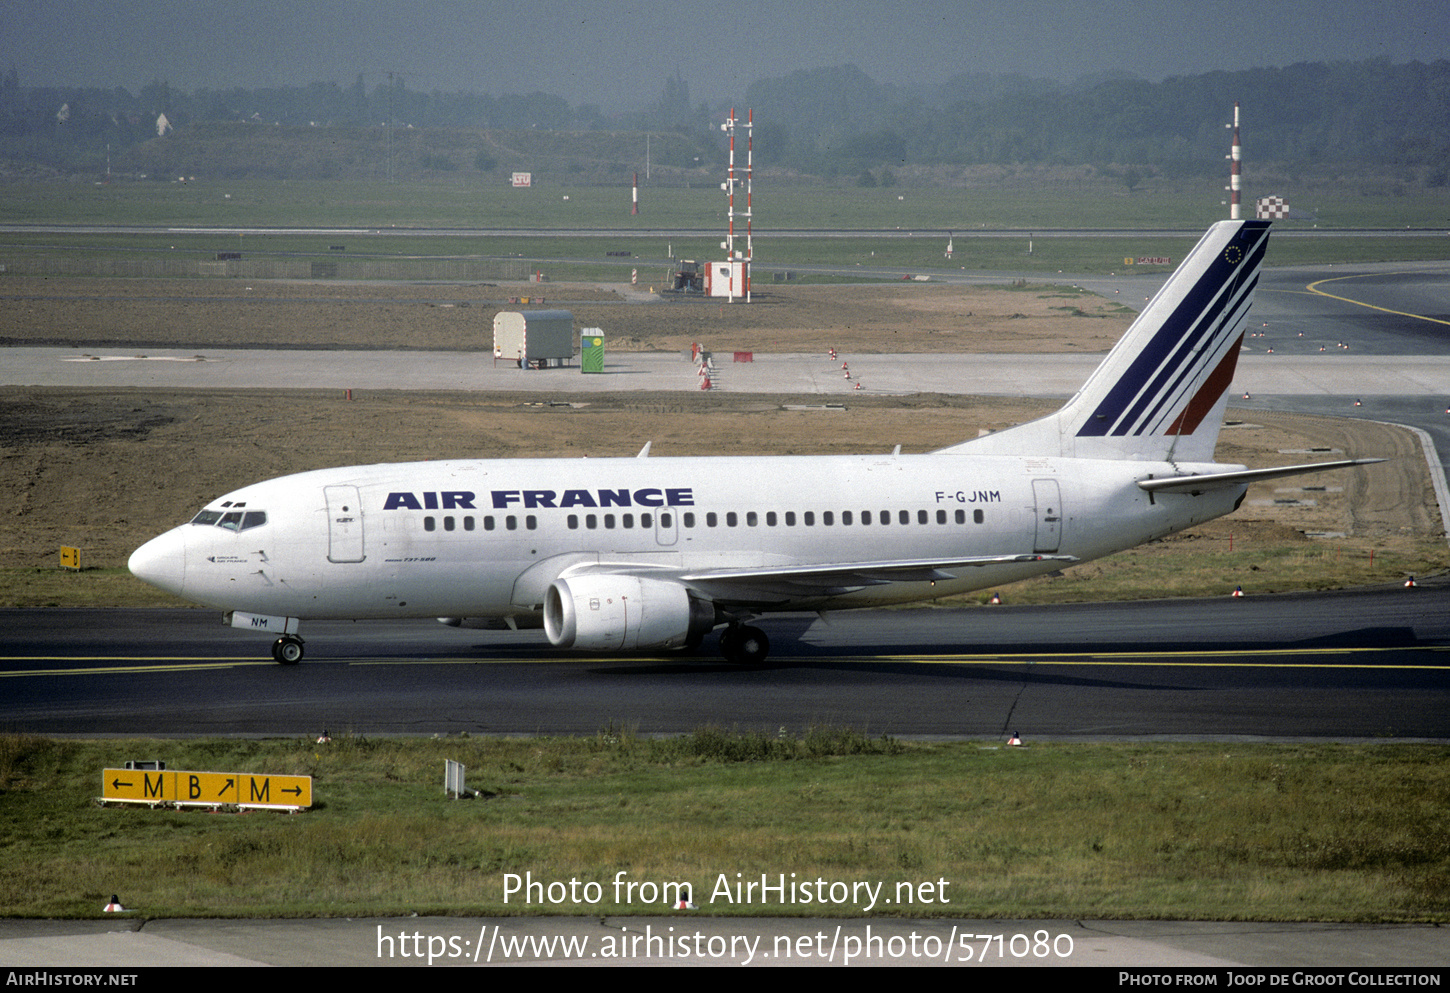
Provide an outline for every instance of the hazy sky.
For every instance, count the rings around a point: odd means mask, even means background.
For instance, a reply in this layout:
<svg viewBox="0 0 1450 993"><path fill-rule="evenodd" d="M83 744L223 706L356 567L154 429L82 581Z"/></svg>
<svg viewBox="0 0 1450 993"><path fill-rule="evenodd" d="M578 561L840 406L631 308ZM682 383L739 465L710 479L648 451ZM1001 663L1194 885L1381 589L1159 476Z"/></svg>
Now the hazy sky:
<svg viewBox="0 0 1450 993"><path fill-rule="evenodd" d="M1018 72L1066 81L1103 70L1125 70L1151 80L1210 71L1387 56L1394 62L1450 58L1450 7L1437 0L1197 0L1188 3L1159 0L936 0L816 0L741 3L611 0L476 0L131 0L7 0L0 8L0 70L16 68L22 85L124 86L134 92L156 78L182 89L302 85L319 80L350 84L361 72L370 88L388 72L403 73L411 90L557 93L573 104L598 102L607 111L639 108L658 97L668 76L679 70L695 103L740 99L750 81L806 68L853 63L881 83L938 83L959 72Z"/></svg>

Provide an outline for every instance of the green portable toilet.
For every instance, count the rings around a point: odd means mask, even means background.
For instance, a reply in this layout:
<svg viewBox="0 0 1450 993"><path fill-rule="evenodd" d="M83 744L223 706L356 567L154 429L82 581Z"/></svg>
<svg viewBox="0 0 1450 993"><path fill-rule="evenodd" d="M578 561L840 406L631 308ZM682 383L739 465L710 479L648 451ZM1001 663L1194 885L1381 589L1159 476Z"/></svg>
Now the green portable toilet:
<svg viewBox="0 0 1450 993"><path fill-rule="evenodd" d="M581 331L580 346L580 367L582 373L602 373L604 369L604 339L601 328L586 328Z"/></svg>

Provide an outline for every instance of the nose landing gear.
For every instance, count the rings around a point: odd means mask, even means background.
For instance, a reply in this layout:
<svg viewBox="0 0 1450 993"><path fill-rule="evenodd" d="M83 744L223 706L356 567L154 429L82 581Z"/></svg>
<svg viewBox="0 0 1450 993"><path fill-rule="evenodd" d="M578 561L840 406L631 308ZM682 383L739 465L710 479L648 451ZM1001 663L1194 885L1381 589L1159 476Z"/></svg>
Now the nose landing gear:
<svg viewBox="0 0 1450 993"><path fill-rule="evenodd" d="M303 659L304 651L303 640L294 635L283 635L272 645L272 656L279 663L285 665L295 665Z"/></svg>

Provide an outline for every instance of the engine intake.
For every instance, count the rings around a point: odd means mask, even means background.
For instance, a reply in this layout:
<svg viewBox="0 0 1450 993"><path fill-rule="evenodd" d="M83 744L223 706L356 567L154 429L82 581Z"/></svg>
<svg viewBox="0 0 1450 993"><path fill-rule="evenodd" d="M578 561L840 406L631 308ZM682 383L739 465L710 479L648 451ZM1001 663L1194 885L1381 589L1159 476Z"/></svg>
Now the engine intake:
<svg viewBox="0 0 1450 993"><path fill-rule="evenodd" d="M692 648L715 626L714 606L691 596L683 586L673 581L605 574L556 579L547 590L544 608L544 628L551 643L558 647L605 651L645 648Z"/></svg>

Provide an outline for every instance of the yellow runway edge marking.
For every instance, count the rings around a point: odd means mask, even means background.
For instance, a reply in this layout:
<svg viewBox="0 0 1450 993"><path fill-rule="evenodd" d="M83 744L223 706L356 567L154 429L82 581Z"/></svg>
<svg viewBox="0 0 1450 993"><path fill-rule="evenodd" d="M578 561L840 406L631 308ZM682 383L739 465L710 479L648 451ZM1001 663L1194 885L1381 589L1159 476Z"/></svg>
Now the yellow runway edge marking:
<svg viewBox="0 0 1450 993"><path fill-rule="evenodd" d="M0 672L0 678L21 676L102 674L190 671L248 666L277 665L275 661L252 658L220 659L212 658L108 657L32 656L28 657L0 657L0 662L55 662L146 663L120 666L100 665L81 668L32 669Z"/></svg>
<svg viewBox="0 0 1450 993"><path fill-rule="evenodd" d="M1366 655L1408 651L1450 652L1450 646L1416 646L1408 647L1237 650L984 654L902 654L846 657L816 656L791 660L795 664L807 665L825 661L846 661L863 664L880 662L972 666L1025 664L1058 666L1304 668L1450 670L1450 664L1385 664L1346 662L1235 661L1245 655L1270 659ZM192 671L250 666L267 667L278 665L274 660L251 658L171 658L35 656L0 658L2 662L72 661L145 664L87 666L83 668L28 669L0 673L0 677L115 674ZM652 662L711 663L720 660L684 656L677 658L617 656L580 657L408 659L396 658L356 659L317 659L313 664L346 664L352 666L419 665L489 665L579 662L590 664L611 664Z"/></svg>

